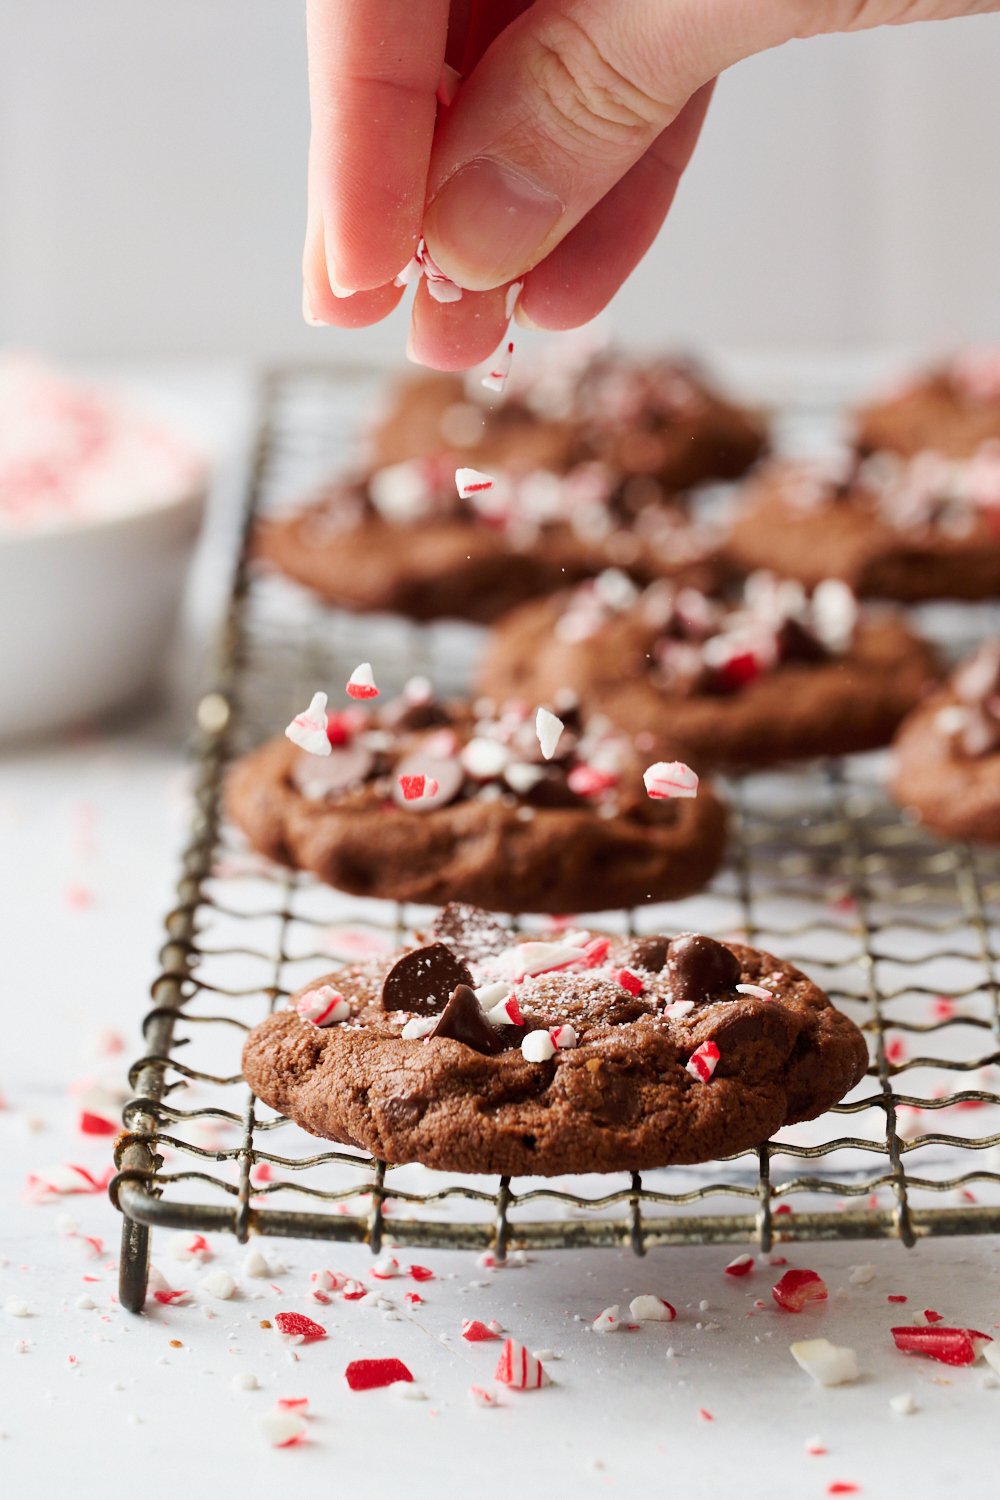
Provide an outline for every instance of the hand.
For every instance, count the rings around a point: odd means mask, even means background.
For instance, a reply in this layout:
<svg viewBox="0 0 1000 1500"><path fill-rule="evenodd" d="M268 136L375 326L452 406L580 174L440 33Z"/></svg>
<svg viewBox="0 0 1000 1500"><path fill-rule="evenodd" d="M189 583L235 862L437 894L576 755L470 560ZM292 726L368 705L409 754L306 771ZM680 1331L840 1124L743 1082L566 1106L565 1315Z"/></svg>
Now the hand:
<svg viewBox="0 0 1000 1500"><path fill-rule="evenodd" d="M796 37L997 10L1000 4L947 0L447 0L307 0L312 133L309 154L309 204L304 263L304 312L310 321L360 328L386 316L404 295L392 280L408 262L422 233L439 267L466 291L458 302L438 304L421 281L413 302L410 358L439 369L461 369L488 358L505 334L505 287L522 279L518 321L550 330L586 323L604 307L652 243L669 209L700 132L716 74L741 58ZM436 94L446 60L462 74L461 88L450 107L439 107Z"/></svg>

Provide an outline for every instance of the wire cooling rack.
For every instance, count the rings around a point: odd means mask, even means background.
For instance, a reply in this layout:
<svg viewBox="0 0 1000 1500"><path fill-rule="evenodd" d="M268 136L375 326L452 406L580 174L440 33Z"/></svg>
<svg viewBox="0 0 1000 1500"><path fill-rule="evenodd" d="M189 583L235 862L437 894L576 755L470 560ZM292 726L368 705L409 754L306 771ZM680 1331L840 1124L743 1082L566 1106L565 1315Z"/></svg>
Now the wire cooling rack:
<svg viewBox="0 0 1000 1500"><path fill-rule="evenodd" d="M684 901L586 919L607 929L645 932L693 929L742 938L802 965L866 1031L872 1059L867 1078L833 1111L736 1157L701 1167L552 1179L453 1177L412 1165L393 1167L349 1148L330 1149L257 1102L239 1076L243 1034L286 995L365 943L393 946L428 917L428 911L352 899L252 855L220 818L220 790L231 757L280 728L316 687L340 684L363 653L388 688L420 669L450 686L460 685L476 635L451 626L418 631L394 621L333 616L283 581L254 574L246 548L255 516L292 500L344 460L361 411L373 398L372 377L360 371L275 373L264 381L241 548L222 637L216 682L199 704L193 820L144 1027L145 1053L134 1063L111 1196L124 1214L121 1301L135 1311L144 1303L152 1226L317 1238L493 1250L629 1244L641 1255L649 1246L712 1241L771 1246L776 1239L896 1237L909 1246L924 1235L1000 1231L1000 854L934 841L904 821L881 793L881 756L729 781L734 826L727 866L708 892ZM997 622L969 612L944 617L951 634Z"/></svg>

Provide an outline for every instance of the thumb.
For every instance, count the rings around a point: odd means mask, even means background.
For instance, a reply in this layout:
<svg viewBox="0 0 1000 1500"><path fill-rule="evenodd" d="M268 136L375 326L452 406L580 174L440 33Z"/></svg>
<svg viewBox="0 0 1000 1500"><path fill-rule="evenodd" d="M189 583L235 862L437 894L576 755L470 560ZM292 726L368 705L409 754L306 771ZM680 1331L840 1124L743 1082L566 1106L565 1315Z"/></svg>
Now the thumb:
<svg viewBox="0 0 1000 1500"><path fill-rule="evenodd" d="M423 232L432 255L445 273L463 287L481 291L515 280L545 257L635 164L699 87L738 59L798 36L866 27L904 19L926 19L996 6L949 0L816 0L805 6L786 0L537 0L494 40L438 126L430 166Z"/></svg>

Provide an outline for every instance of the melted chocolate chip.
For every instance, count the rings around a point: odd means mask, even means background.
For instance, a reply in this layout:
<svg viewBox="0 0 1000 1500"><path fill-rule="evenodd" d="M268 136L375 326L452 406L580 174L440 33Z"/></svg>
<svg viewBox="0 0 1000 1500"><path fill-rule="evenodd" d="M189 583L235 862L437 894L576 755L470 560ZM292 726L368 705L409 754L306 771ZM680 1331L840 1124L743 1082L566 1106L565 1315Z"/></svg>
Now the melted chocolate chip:
<svg viewBox="0 0 1000 1500"><path fill-rule="evenodd" d="M329 756L303 755L296 759L291 771L291 780L298 790L311 801L338 796L365 782L375 769L375 757L370 749L358 742L332 748Z"/></svg>
<svg viewBox="0 0 1000 1500"><path fill-rule="evenodd" d="M635 940L627 950L626 961L629 966L643 969L649 972L661 972L666 965L670 940L664 936L652 935Z"/></svg>
<svg viewBox="0 0 1000 1500"><path fill-rule="evenodd" d="M440 910L430 930L429 936L448 945L455 953L466 959L479 959L499 954L512 945L514 940L510 932L489 913L466 903L450 902Z"/></svg>
<svg viewBox="0 0 1000 1500"><path fill-rule="evenodd" d="M706 936L695 934L685 934L671 941L668 952L666 966L673 1001L690 1001L701 1003L719 999L730 998L741 975L740 965L734 954L722 944Z"/></svg>
<svg viewBox="0 0 1000 1500"><path fill-rule="evenodd" d="M381 1107L381 1114L388 1123L398 1128L411 1128L419 1122L427 1107L427 1100L420 1095L393 1095Z"/></svg>
<svg viewBox="0 0 1000 1500"><path fill-rule="evenodd" d="M403 697L390 702L383 710L381 716L382 723L388 728L399 731L417 731L448 726L452 721L447 708L433 698L416 701L409 701Z"/></svg>
<svg viewBox="0 0 1000 1500"><path fill-rule="evenodd" d="M485 1017L473 989L466 984L459 984L454 991L429 1038L448 1038L459 1042L484 1055L493 1055L502 1050L504 1045L499 1033Z"/></svg>
<svg viewBox="0 0 1000 1500"><path fill-rule="evenodd" d="M775 637L779 659L784 662L799 662L814 663L828 660L829 653L824 645L804 624L788 616L776 630Z"/></svg>
<svg viewBox="0 0 1000 1500"><path fill-rule="evenodd" d="M398 959L384 979L381 995L382 1008L389 1011L402 1010L425 1016L435 1015L444 1009L456 985L473 985L473 977L461 959L445 944L437 942L410 951Z"/></svg>

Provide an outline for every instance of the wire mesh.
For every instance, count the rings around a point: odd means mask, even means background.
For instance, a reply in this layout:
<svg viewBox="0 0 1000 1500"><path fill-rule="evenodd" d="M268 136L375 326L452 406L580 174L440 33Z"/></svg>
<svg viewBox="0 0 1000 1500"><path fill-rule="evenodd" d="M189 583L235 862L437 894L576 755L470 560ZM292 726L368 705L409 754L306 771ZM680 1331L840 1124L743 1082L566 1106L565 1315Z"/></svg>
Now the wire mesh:
<svg viewBox="0 0 1000 1500"><path fill-rule="evenodd" d="M688 900L588 918L597 927L638 932L696 930L742 938L803 966L866 1032L872 1058L867 1078L820 1121L786 1130L756 1150L705 1166L557 1179L458 1178L320 1143L254 1100L239 1075L244 1032L292 991L365 941L393 946L425 921L428 911L349 898L251 854L220 817L220 791L229 760L285 723L316 687L342 682L360 656L374 660L386 688L421 670L450 688L463 685L477 635L458 626L415 630L395 620L335 616L283 581L254 573L247 556L255 516L295 499L345 460L360 412L373 398L373 376L360 371L274 373L264 381L242 542L222 638L217 681L199 704L193 818L144 1028L145 1053L134 1063L112 1194L123 1213L122 1301L142 1306L152 1225L358 1241L491 1249L629 1245L641 1255L649 1246L703 1241L771 1244L777 1239L896 1237L908 1246L924 1235L1000 1231L1000 852L937 842L903 820L881 792L883 756L871 756L730 780L725 787L735 813L727 866L708 891ZM974 612L945 618L952 634L957 620L980 630L985 620Z"/></svg>

